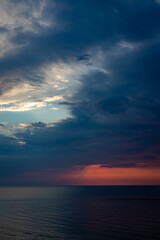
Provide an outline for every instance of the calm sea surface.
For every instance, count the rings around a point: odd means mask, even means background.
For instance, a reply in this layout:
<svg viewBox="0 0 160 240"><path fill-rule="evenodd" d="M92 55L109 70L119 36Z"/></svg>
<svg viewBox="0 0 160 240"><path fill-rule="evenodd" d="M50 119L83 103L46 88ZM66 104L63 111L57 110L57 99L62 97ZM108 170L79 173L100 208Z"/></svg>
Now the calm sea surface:
<svg viewBox="0 0 160 240"><path fill-rule="evenodd" d="M147 239L149 240L160 239L160 187L50 187L0 187L0 239L3 240L13 239L18 240L27 240L31 239L36 240L46 239L77 240L116 240L120 239L124 240L135 239Z"/></svg>

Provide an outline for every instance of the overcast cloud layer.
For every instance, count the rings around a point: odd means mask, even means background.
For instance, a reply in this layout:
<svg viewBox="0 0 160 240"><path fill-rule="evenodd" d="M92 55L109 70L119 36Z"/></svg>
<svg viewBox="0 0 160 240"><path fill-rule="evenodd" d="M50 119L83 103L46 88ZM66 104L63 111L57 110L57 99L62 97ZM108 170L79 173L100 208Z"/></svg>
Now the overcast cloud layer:
<svg viewBox="0 0 160 240"><path fill-rule="evenodd" d="M12 183L12 179L24 176L28 173L51 169L57 171L65 169L82 168L89 165L97 165L108 168L160 168L160 86L159 82L160 70L160 4L158 0L79 0L50 0L36 1L1 0L0 5L0 136L0 179L2 183ZM17 179L17 184L21 183Z"/></svg>

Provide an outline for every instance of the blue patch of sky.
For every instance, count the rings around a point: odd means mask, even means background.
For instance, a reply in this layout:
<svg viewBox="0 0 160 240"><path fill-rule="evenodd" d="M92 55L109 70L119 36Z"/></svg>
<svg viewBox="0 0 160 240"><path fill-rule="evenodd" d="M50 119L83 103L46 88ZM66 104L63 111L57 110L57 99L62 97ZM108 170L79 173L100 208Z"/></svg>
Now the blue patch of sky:
<svg viewBox="0 0 160 240"><path fill-rule="evenodd" d="M43 108L37 109L32 110L23 112L1 112L0 115L0 119L1 123L12 125L13 124L28 123L40 121L48 123L51 122L56 122L60 121L69 117L71 117L69 110L65 107L57 104L53 104L55 105L50 106L52 105ZM54 108L56 109L53 109Z"/></svg>

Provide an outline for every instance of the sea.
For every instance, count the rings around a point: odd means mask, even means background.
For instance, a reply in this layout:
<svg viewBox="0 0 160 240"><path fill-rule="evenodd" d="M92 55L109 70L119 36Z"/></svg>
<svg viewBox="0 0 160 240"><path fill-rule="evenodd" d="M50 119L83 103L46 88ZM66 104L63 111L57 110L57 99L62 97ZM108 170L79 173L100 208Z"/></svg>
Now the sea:
<svg viewBox="0 0 160 240"><path fill-rule="evenodd" d="M63 240L133 240L156 240L160 239L160 186L68 186L62 187L0 187L0 240L44 240L48 239Z"/></svg>

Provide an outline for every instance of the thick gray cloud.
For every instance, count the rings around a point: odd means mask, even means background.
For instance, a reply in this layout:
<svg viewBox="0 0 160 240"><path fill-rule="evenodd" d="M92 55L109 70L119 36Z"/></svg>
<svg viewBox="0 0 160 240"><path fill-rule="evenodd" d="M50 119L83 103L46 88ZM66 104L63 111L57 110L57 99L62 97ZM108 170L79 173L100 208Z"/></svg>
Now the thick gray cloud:
<svg viewBox="0 0 160 240"><path fill-rule="evenodd" d="M115 167L136 167L139 163L145 166L159 166L160 123L160 100L159 95L160 87L159 83L160 69L159 63L160 55L159 35L160 11L160 5L155 1L150 0L138 1L89 1L64 0L66 1L55 1L52 5L50 1L45 1L46 5L43 14L43 20L49 16L49 21L57 21L55 26L51 24L47 27L38 24L37 32L15 29L15 33L10 37L10 41L16 45L22 44L21 48L5 54L0 60L0 66L2 93L20 83L24 79L14 77L18 73L25 77L27 71L31 72L46 66L50 63L54 64L63 63L72 65L80 62L82 67L89 69L78 77L80 84L74 93L67 95L64 101L59 102L59 106L66 106L70 111L72 117L55 124L49 124L38 121L22 128L18 127L12 128L7 136L1 135L0 140L1 144L0 155L0 174L7 177L32 170L36 170L48 168L61 169L78 165L97 164L108 165ZM43 79L39 74L36 78L31 74L25 81L37 85L43 83ZM1 124L0 128L7 127L5 124ZM1 29L2 33L9 30Z"/></svg>
<svg viewBox="0 0 160 240"><path fill-rule="evenodd" d="M16 51L11 52L5 55L0 61L0 70L1 74L17 71L30 70L51 61L70 61L71 57L76 56L80 53L80 54L92 47L94 48L98 46L109 48L115 43L121 40L136 41L144 41L156 37L159 33L159 25L160 17L159 13L160 9L157 3L153 1L117 1L70 1L64 0L66 1L46 1L45 9L43 9L43 15L53 21L57 21L57 25L52 24L47 27L41 26L37 33L31 30L25 30L25 24L21 26L20 30L14 29L14 34L10 36L11 44L23 46ZM33 25L33 15L31 15L31 22ZM15 6L19 3L15 2ZM35 81L35 79L31 79L31 81ZM35 8L37 3L35 2Z"/></svg>

